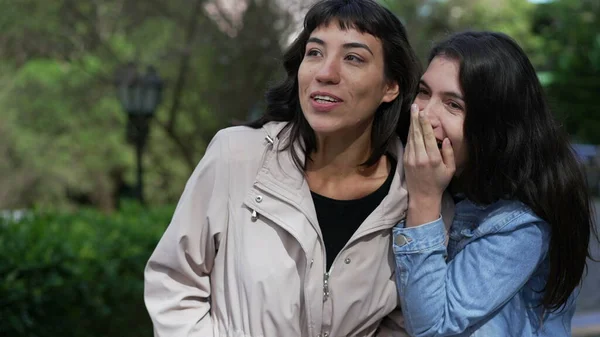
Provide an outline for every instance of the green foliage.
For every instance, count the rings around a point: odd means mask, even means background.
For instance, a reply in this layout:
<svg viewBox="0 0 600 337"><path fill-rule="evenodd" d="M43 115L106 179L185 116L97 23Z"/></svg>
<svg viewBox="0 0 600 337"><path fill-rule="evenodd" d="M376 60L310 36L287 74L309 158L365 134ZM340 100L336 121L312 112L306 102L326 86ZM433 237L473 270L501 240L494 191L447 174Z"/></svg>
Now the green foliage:
<svg viewBox="0 0 600 337"><path fill-rule="evenodd" d="M549 56L544 68L550 75L547 84L548 94L555 112L563 122L568 132L578 141L600 144L600 116L598 112L597 95L600 91L600 2L592 0L558 0L539 6L532 21L534 29L545 39L543 49Z"/></svg>
<svg viewBox="0 0 600 337"><path fill-rule="evenodd" d="M13 86L9 94L0 99L0 106L7 108L4 112L5 121L12 132L9 137L13 145L12 150L23 159L24 165L5 174L9 175L28 174L36 184L27 188L36 196L36 204L60 206L67 190L76 190L80 192L98 193L98 199L105 198L101 193L108 194L106 178L112 167L125 166L129 161L127 148L123 141L122 132L106 132L111 129L121 129L124 117L106 87L99 87L94 91L89 90L97 82L98 60L91 56L82 59L81 65L50 59L34 59L27 62L14 73ZM19 198L11 198L19 205ZM78 99L67 99L74 96Z"/></svg>
<svg viewBox="0 0 600 337"><path fill-rule="evenodd" d="M173 208L167 207L144 209L134 204L126 204L122 212L111 215L107 215L91 210L83 210L77 213L35 212L18 221L0 220L0 318L0 336L48 337L63 336L152 336L151 324L143 303L143 271L145 264L169 221Z"/></svg>
<svg viewBox="0 0 600 337"><path fill-rule="evenodd" d="M0 39L0 184L0 209L45 206L73 209L84 203L108 211L115 209L118 188L135 183L135 151L125 141L126 116L116 98L113 86L114 70L130 60L141 66L154 65L166 83L162 102L151 125L150 138L144 156L146 200L151 204L169 204L177 200L189 175L202 156L206 145L217 130L237 121L243 121L264 108L264 91L268 83L281 77L281 55L312 0L249 0L245 1L163 0L142 1L128 0L85 1L81 0L21 1L0 0L0 5L7 10L0 18L3 35ZM501 31L514 37L525 50L540 73L556 113L564 121L569 132L579 140L600 143L600 119L593 100L600 87L600 2L593 0L555 0L545 4L535 4L527 0L380 0L400 17L405 24L412 44L424 63L432 44L450 33L468 29Z"/></svg>
<svg viewBox="0 0 600 337"><path fill-rule="evenodd" d="M434 43L441 41L449 34L466 30L487 30L500 31L513 37L527 50L531 51L534 56L540 40L530 31L529 18L535 5L527 0L460 0L438 1L414 1L380 0L400 17L407 28L407 32L414 47L425 64L428 53Z"/></svg>
<svg viewBox="0 0 600 337"><path fill-rule="evenodd" d="M44 2L24 0L16 4L1 0L11 15L0 17L0 25L5 33L0 42L0 183L5 188L0 194L0 209L42 206L70 208L82 202L104 210L114 210L116 193L123 182L132 186L135 182L135 151L125 141L126 115L117 101L113 86L114 71L122 64L133 60L142 70L146 65L154 65L166 83L162 102L151 125L150 138L144 155L146 200L152 204L172 203L177 200L189 175L203 154L206 145L217 130L247 117L249 111L261 101L266 84L281 66L274 60L281 55L280 39L288 27L289 15L277 5L276 0L250 1L248 6L235 5L239 12L209 6L204 0L183 0L142 2L131 0L110 0L98 2L67 0Z"/></svg>

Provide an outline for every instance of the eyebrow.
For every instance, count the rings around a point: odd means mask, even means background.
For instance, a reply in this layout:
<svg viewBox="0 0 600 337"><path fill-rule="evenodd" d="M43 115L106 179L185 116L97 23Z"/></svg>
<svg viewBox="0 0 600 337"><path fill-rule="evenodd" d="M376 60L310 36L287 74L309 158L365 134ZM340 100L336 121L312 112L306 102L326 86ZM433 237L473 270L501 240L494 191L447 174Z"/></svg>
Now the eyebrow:
<svg viewBox="0 0 600 337"><path fill-rule="evenodd" d="M357 42L350 42L342 45L343 49L361 48L366 50L372 55L374 55L370 48L365 44ZM320 45L325 46L326 44L324 41L318 38L314 37L311 37L307 40L307 44L312 42Z"/></svg>
<svg viewBox="0 0 600 337"><path fill-rule="evenodd" d="M464 99L462 95L453 91L446 91L441 93L443 94L441 95L448 96L464 101ZM431 90L428 84L422 79L419 82L419 84L424 86L429 90Z"/></svg>

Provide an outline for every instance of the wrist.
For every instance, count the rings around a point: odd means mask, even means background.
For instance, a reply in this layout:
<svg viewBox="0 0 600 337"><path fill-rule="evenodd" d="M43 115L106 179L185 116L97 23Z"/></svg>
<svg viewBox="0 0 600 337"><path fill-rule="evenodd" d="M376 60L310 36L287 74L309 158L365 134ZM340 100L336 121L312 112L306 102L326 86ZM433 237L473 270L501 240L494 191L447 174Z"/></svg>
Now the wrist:
<svg viewBox="0 0 600 337"><path fill-rule="evenodd" d="M437 198L411 198L409 195L409 200L407 212L407 216L406 227L414 227L437 220L440 216L441 212L441 197Z"/></svg>
<svg viewBox="0 0 600 337"><path fill-rule="evenodd" d="M408 206L408 210L414 210L421 211L430 210L438 214L441 212L442 196L414 196L409 194Z"/></svg>

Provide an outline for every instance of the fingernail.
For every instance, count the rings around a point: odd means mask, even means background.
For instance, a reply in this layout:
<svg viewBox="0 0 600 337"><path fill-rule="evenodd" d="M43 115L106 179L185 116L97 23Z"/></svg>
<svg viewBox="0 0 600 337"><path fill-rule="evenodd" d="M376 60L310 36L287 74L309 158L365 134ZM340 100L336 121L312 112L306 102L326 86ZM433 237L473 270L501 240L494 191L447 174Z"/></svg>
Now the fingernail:
<svg viewBox="0 0 600 337"><path fill-rule="evenodd" d="M417 110L418 108L417 104L412 104L411 108L414 110Z"/></svg>

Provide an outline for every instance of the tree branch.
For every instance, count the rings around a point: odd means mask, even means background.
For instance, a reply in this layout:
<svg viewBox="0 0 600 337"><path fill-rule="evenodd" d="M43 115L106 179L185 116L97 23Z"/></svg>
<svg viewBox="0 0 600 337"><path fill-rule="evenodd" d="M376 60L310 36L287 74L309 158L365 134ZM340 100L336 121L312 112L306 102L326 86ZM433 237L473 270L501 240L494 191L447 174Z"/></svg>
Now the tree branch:
<svg viewBox="0 0 600 337"><path fill-rule="evenodd" d="M175 144L177 148L183 157L185 163L190 171L193 171L196 165L196 163L193 158L193 152L190 146L187 145L178 135L173 128L169 128L169 124L163 122L156 118L156 122L167 134L170 138Z"/></svg>
<svg viewBox="0 0 600 337"><path fill-rule="evenodd" d="M172 106L171 106L167 123L166 128L167 133L171 135L174 134L174 130L181 102L181 96L185 82L185 80L189 66L189 62L193 40L194 40L198 21L197 18L200 13L202 0L196 0L194 6L191 17L190 17L186 33L185 42L185 48L183 51L181 58L178 75L173 92Z"/></svg>

